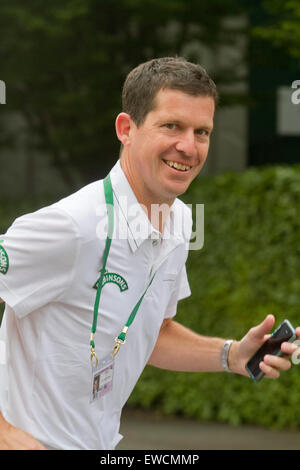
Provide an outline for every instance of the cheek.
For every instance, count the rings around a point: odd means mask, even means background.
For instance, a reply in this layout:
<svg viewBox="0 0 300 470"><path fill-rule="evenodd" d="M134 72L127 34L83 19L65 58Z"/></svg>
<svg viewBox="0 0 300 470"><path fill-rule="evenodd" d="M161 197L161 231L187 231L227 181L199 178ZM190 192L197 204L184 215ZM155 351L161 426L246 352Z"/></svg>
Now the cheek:
<svg viewBox="0 0 300 470"><path fill-rule="evenodd" d="M171 139L162 138L150 133L142 133L135 139L134 146L132 149L135 156L135 161L139 168L139 171L143 173L144 178L151 177L153 178L156 173L161 169L161 165L164 165L162 159L174 151L174 143Z"/></svg>
<svg viewBox="0 0 300 470"><path fill-rule="evenodd" d="M209 142L201 144L198 150L199 160L200 160L200 164L204 163L207 157L209 148Z"/></svg>
<svg viewBox="0 0 300 470"><path fill-rule="evenodd" d="M154 139L147 137L142 144L141 149L141 157L144 164L154 170L158 168L161 165L163 156L167 152L169 147L162 142L158 139Z"/></svg>

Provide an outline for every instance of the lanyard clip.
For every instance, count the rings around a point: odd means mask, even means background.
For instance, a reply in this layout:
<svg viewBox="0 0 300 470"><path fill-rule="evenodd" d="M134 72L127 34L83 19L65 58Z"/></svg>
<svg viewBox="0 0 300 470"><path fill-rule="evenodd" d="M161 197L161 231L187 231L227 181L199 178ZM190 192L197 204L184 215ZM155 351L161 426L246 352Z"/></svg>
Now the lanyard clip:
<svg viewBox="0 0 300 470"><path fill-rule="evenodd" d="M90 339L91 353L90 359L93 366L96 367L97 367L98 363L98 358L96 353L95 352L94 334L95 333L91 333ZM95 365L94 363L95 360Z"/></svg>
<svg viewBox="0 0 300 470"><path fill-rule="evenodd" d="M91 354L90 359L93 367L97 367L98 363L98 358L94 348L92 346L91 349Z"/></svg>
<svg viewBox="0 0 300 470"><path fill-rule="evenodd" d="M97 367L98 363L98 358L96 353L95 352L95 346L94 337L94 333L91 333L90 343L91 347L91 360L92 366Z"/></svg>
<svg viewBox="0 0 300 470"><path fill-rule="evenodd" d="M112 354L114 358L119 351L121 345L124 344L125 344L126 340L123 340L116 337L115 339L115 343L117 344L114 345L112 353Z"/></svg>
<svg viewBox="0 0 300 470"><path fill-rule="evenodd" d="M119 336L115 338L115 343L116 343L113 349L112 353L113 357L118 353L121 344L125 344L126 340L125 338L128 330L128 326L124 326L124 327L122 331Z"/></svg>

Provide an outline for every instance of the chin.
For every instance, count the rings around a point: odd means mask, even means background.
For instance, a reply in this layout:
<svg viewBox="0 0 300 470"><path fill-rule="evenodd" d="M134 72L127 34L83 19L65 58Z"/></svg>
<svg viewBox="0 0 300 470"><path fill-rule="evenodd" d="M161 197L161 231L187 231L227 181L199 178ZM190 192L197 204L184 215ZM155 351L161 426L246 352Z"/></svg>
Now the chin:
<svg viewBox="0 0 300 470"><path fill-rule="evenodd" d="M165 192L166 196L170 199L174 199L179 196L185 193L187 190L189 186L190 185L178 185L177 187L173 186L172 188L166 188Z"/></svg>

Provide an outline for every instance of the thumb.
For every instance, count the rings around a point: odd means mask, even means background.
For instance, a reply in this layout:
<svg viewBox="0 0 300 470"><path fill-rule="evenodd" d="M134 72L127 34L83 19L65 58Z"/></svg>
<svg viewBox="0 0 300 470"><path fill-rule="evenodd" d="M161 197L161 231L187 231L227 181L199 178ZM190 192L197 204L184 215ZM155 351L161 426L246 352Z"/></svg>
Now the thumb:
<svg viewBox="0 0 300 470"><path fill-rule="evenodd" d="M251 332L252 334L253 339L258 340L266 339L263 337L268 334L272 329L274 325L275 321L275 317L270 314L263 320L264 321L255 327L253 327Z"/></svg>

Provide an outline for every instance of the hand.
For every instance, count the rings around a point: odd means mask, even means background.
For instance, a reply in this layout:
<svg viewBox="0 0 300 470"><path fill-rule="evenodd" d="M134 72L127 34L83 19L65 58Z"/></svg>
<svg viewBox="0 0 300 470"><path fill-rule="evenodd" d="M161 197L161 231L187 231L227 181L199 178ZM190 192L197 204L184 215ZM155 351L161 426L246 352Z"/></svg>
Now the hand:
<svg viewBox="0 0 300 470"><path fill-rule="evenodd" d="M28 433L21 430L12 425L6 421L4 419L0 413L0 450L46 450L43 445L39 442L32 436Z"/></svg>
<svg viewBox="0 0 300 470"><path fill-rule="evenodd" d="M238 342L232 344L229 353L229 366L232 371L243 375L248 376L245 366L249 359L270 336L270 331L274 328L275 319L273 315L268 315L262 323L250 329L246 335ZM275 379L279 378L281 370L286 370L290 369L291 365L290 359L292 355L298 348L297 346L292 343L284 342L281 346L282 353L284 354L284 357L280 357L272 355L266 355L263 360L259 365L260 369L264 372L265 377ZM300 338L300 327L296 327L296 335Z"/></svg>

